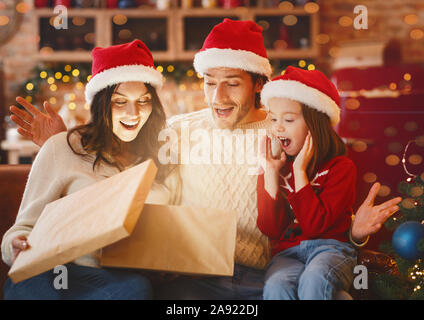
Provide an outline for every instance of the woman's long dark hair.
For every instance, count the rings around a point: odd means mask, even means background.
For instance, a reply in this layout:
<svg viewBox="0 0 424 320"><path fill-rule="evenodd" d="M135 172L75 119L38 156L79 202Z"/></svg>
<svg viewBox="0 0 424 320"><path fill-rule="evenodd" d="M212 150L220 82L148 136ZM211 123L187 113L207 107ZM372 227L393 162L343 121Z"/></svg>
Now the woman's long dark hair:
<svg viewBox="0 0 424 320"><path fill-rule="evenodd" d="M95 154L95 160L93 164L93 169L102 162L117 167L121 172L124 168L124 165L118 161L115 157L121 153L126 142L121 141L113 132L111 104L111 97L118 85L111 85L100 91L95 95L91 104L91 119L89 123L79 126L73 128L68 131L67 138L68 144L74 153L82 156L86 156L86 154L78 152L71 144L70 138L73 133L78 133L81 137L81 144L83 149L89 154ZM158 134L166 126L166 116L161 102L154 87L149 84L145 83L145 85L152 97L152 112L138 134L135 140L129 142L136 145L133 148L140 159L134 165L142 162L150 158L154 161L159 170L156 179L162 182L166 175L163 168L158 159L158 153L161 143L158 139Z"/></svg>

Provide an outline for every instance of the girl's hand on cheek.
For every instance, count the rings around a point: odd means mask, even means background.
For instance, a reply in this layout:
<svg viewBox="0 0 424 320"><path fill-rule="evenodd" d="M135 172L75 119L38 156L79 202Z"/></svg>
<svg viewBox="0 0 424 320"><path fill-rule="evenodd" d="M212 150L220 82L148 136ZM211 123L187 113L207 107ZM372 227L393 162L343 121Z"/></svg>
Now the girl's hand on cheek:
<svg viewBox="0 0 424 320"><path fill-rule="evenodd" d="M313 142L312 137L310 132L308 130L308 135L306 136L304 144L298 155L297 155L293 164L293 170L304 172L306 172L308 165L312 158L313 154Z"/></svg>

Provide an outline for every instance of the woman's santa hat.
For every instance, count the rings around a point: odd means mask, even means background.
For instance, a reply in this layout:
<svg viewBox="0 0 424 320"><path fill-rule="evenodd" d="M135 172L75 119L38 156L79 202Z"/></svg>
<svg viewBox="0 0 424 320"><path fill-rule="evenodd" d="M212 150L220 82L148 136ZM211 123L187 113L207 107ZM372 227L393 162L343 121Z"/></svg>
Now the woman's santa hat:
<svg viewBox="0 0 424 320"><path fill-rule="evenodd" d="M276 97L287 98L304 104L328 115L333 126L337 124L340 120L340 96L334 84L321 72L317 70L306 70L290 66L286 69L284 74L275 78L271 81L265 84L261 92L261 100L264 106L269 109L268 105L269 99Z"/></svg>
<svg viewBox="0 0 424 320"><path fill-rule="evenodd" d="M205 40L202 49L194 56L194 67L197 72L203 75L210 68L222 67L235 68L262 75L270 78L272 71L266 52L264 42L262 35L262 28L253 21L235 21L226 18L223 22L215 26Z"/></svg>
<svg viewBox="0 0 424 320"><path fill-rule="evenodd" d="M97 47L92 50L92 75L85 89L85 94L86 102L90 104L97 93L108 86L124 82L137 81L150 84L156 88L161 88L163 81L163 77L161 73L155 69L152 54L145 44L140 40L135 40L131 42L119 45L116 45L105 48Z"/></svg>

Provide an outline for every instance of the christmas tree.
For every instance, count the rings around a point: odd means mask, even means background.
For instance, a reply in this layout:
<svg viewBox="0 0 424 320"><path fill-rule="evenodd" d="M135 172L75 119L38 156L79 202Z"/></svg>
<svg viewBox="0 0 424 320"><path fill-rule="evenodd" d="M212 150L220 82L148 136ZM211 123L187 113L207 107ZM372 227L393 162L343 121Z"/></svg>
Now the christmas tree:
<svg viewBox="0 0 424 320"><path fill-rule="evenodd" d="M396 260L401 275L379 274L376 279L373 285L377 293L385 299L414 299L424 300L424 172L419 175L413 175L405 168L405 155L402 162L406 173L410 176L407 180L399 183L398 190L402 195L403 199L399 206L399 212L385 222L385 227L390 230L394 231L392 241L381 244L380 250L389 254Z"/></svg>

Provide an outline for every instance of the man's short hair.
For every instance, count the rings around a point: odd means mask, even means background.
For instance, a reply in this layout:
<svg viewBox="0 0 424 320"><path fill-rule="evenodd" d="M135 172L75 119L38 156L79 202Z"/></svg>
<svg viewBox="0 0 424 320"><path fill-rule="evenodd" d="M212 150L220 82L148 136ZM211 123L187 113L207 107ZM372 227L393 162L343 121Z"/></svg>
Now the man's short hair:
<svg viewBox="0 0 424 320"><path fill-rule="evenodd" d="M259 82L263 83L261 84L264 85L268 80L269 79L265 76L260 74L249 72L247 73L251 76L252 82L254 85ZM261 97L260 92L259 92L255 94L255 108L257 109L261 108Z"/></svg>

